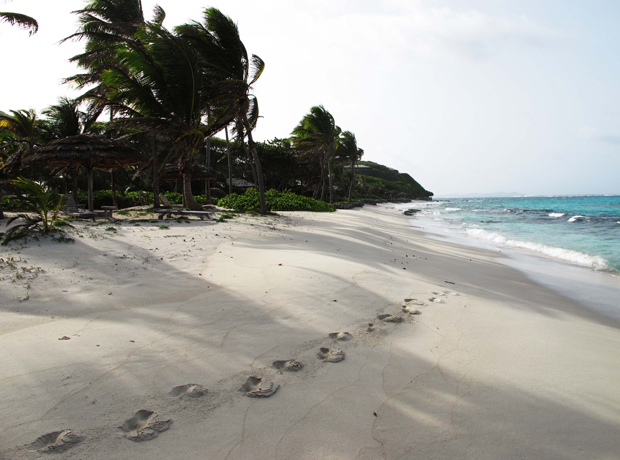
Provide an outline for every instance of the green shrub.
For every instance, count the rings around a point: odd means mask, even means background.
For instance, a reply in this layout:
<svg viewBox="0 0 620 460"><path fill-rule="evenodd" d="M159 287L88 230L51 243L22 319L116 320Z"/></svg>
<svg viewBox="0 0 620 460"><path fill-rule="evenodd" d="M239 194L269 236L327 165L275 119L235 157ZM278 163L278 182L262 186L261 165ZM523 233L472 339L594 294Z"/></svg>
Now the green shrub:
<svg viewBox="0 0 620 460"><path fill-rule="evenodd" d="M303 211L326 212L332 212L336 209L331 205L325 202L287 192L282 193L272 189L266 192L265 197L267 209L271 211ZM241 195L234 193L218 200L218 206L230 209L241 210L257 209L260 208L259 195L255 189L248 189L245 193Z"/></svg>
<svg viewBox="0 0 620 460"><path fill-rule="evenodd" d="M171 204L182 204L183 202L183 196L181 193L171 192L165 192L164 194L165 196Z"/></svg>
<svg viewBox="0 0 620 460"><path fill-rule="evenodd" d="M116 192L117 202L119 209L130 207L149 205L153 203L153 196L152 192L136 191L126 193L120 192ZM94 208L99 210L103 206L113 206L112 191L110 190L98 190L93 193ZM80 203L85 204L88 202L88 198L87 194L83 192L79 192L78 196L79 196Z"/></svg>
<svg viewBox="0 0 620 460"><path fill-rule="evenodd" d="M2 206L4 211L17 212L21 212L30 211L29 206L24 198L13 195L4 195L1 199Z"/></svg>

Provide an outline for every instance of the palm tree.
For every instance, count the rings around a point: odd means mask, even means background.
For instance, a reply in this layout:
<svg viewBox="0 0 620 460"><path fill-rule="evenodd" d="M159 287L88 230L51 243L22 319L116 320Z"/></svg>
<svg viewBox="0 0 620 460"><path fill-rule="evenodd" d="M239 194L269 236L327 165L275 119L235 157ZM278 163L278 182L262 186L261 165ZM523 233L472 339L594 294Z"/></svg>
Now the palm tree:
<svg viewBox="0 0 620 460"><path fill-rule="evenodd" d="M89 112L94 115L102 112L104 107L108 107L111 122L114 118L114 110L105 101L115 98L114 89L104 84L101 78L102 73L107 67L120 65L117 55L118 49L128 43L135 47L145 46L137 32L144 31L146 24L141 0L93 0L84 8L73 13L80 15L80 27L78 31L63 40L86 40L85 52L73 57L70 61L85 69L86 73L75 75L66 79L65 82L75 84L80 88L91 87L81 98L89 102ZM160 170L158 158L160 141L157 129L149 132L151 143L151 179L155 207L160 207L159 192L159 180ZM165 17L165 11L157 5L154 10L153 23L161 25Z"/></svg>
<svg viewBox="0 0 620 460"><path fill-rule="evenodd" d="M30 31L29 35L31 36L38 31L38 22L33 18L29 16L21 14L8 12L0 12L0 22L6 22L12 25L16 25L20 28L25 29Z"/></svg>
<svg viewBox="0 0 620 460"><path fill-rule="evenodd" d="M350 204L352 197L352 193L355 177L355 164L362 156L364 152L362 149L358 148L355 134L349 131L345 131L341 135L338 146L337 151L338 156L342 159L347 159L351 161L351 165L350 166L352 175L348 195L348 201Z"/></svg>
<svg viewBox="0 0 620 460"><path fill-rule="evenodd" d="M206 138L223 129L235 117L235 108L230 106L221 109L212 104L215 97L214 87L196 52L188 41L155 23L148 23L143 41L138 47L128 43L117 52L118 65L110 66L102 72L102 81L109 88L114 88L114 96L102 101L122 115L115 123L147 130L165 132L173 141L167 156L176 159L184 179L184 196L187 206L193 209L202 209L191 193L191 170L196 152L202 150Z"/></svg>
<svg viewBox="0 0 620 460"><path fill-rule="evenodd" d="M255 170L255 182L258 186L261 210L261 214L266 214L265 192L264 179L260 161L252 134L259 116L257 99L251 94L252 85L259 79L265 68L264 60L254 54L250 57L240 37L238 28L231 18L215 8L206 8L204 15L204 24L196 22L178 27L176 30L179 35L190 42L196 50L211 80L213 87L213 99L208 101L221 111L233 110L237 121L236 126L237 137L242 143L246 135L248 139L248 146Z"/></svg>
<svg viewBox="0 0 620 460"><path fill-rule="evenodd" d="M21 160L25 157L29 156L33 154L40 136L40 124L35 111L31 110L24 110L10 111L12 115L0 112L0 132L5 132L13 136L9 137L13 143L14 153L9 157L3 169L10 175L14 175L21 167Z"/></svg>
<svg viewBox="0 0 620 460"><path fill-rule="evenodd" d="M293 137L292 138L295 148L304 155L311 155L317 157L319 162L321 173L320 179L321 187L321 192L320 199L324 200L325 182L325 167L327 164L329 183L330 201L333 205L334 196L333 185L333 164L341 130L335 123L334 117L321 105L312 107L310 111L300 122L296 128L292 131Z"/></svg>
<svg viewBox="0 0 620 460"><path fill-rule="evenodd" d="M41 112L47 117L41 123L42 136L46 142L67 137L80 135L91 131L101 111L97 111L94 113L84 112L79 109L81 102L80 100L71 100L65 97L61 97L56 105L52 105ZM73 168L69 168L69 176L72 180L72 194L76 205L79 204L77 182L80 166L76 164Z"/></svg>

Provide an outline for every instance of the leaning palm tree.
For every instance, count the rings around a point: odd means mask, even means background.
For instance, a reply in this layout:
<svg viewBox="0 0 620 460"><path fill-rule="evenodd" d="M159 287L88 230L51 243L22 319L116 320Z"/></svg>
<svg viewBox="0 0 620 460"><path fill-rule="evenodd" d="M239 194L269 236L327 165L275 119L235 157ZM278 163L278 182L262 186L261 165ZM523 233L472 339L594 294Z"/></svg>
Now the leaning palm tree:
<svg viewBox="0 0 620 460"><path fill-rule="evenodd" d="M226 107L218 111L212 102L215 98L214 87L197 54L188 41L155 23L149 23L139 46L128 44L117 51L118 65L110 66L102 72L102 83L114 90L113 97L100 100L121 115L114 123L151 131L158 130L167 134L172 141L167 156L176 160L184 180L184 196L186 205L192 209L201 209L191 192L191 172L196 152L202 150L206 138L223 129L235 116L235 107Z"/></svg>
<svg viewBox="0 0 620 460"><path fill-rule="evenodd" d="M305 115L293 132L292 140L295 148L303 155L310 155L319 159L321 175L320 179L321 189L320 199L324 200L325 184L325 166L327 166L329 183L330 203L334 202L333 175L333 162L335 158L335 152L338 145L341 130L335 123L334 117L321 105L312 107L309 113Z"/></svg>
<svg viewBox="0 0 620 460"><path fill-rule="evenodd" d="M29 16L22 14L7 12L0 12L0 22L6 22L12 25L16 25L20 28L30 31L29 35L31 36L38 31L38 22L33 18Z"/></svg>
<svg viewBox="0 0 620 460"><path fill-rule="evenodd" d="M178 27L176 31L180 36L189 41L196 50L207 73L210 77L213 91L210 103L226 112L232 109L235 113L237 137L242 141L247 136L249 149L255 171L255 182L258 186L261 210L261 214L266 214L265 192L264 179L260 161L252 134L259 116L257 99L251 94L252 86L261 76L265 67L264 61L256 55L249 55L240 37L238 28L232 19L215 8L206 8L204 15L204 23L195 22Z"/></svg>

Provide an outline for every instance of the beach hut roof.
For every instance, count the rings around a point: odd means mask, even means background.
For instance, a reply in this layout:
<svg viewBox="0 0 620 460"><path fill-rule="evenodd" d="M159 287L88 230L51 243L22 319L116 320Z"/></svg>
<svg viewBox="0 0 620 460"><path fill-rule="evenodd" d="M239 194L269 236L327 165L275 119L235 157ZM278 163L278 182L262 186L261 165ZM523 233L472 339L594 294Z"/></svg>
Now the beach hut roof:
<svg viewBox="0 0 620 460"><path fill-rule="evenodd" d="M182 180L182 177L178 167L176 164L166 164L163 170L159 179L160 181L169 182L173 182ZM196 164L191 167L191 180L216 180L217 178L213 173L209 172L205 166Z"/></svg>
<svg viewBox="0 0 620 460"><path fill-rule="evenodd" d="M253 187L256 185L243 179L239 179L233 178L232 181L232 185L235 187L242 188L246 188ZM229 180L226 180L226 183L229 184Z"/></svg>
<svg viewBox="0 0 620 460"><path fill-rule="evenodd" d="M100 135L81 134L83 135L71 136L49 142L32 156L22 161L24 165L44 164L49 165L65 165L78 164L89 168L109 169L146 163L148 159L138 151L123 144Z"/></svg>

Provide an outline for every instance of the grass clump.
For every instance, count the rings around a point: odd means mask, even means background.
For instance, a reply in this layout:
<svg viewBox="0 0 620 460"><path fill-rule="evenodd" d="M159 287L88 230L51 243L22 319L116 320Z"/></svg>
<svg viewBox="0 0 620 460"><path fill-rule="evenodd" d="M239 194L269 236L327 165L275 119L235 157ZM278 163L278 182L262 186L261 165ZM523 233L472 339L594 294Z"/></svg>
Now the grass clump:
<svg viewBox="0 0 620 460"><path fill-rule="evenodd" d="M327 203L307 197L288 192L281 192L271 189L265 193L266 206L269 211L302 211L325 212L331 212L336 211L334 207ZM227 196L219 200L218 205L225 208L239 210L247 210L260 208L259 195L257 191L253 189L248 189L245 193L241 195L234 193Z"/></svg>

